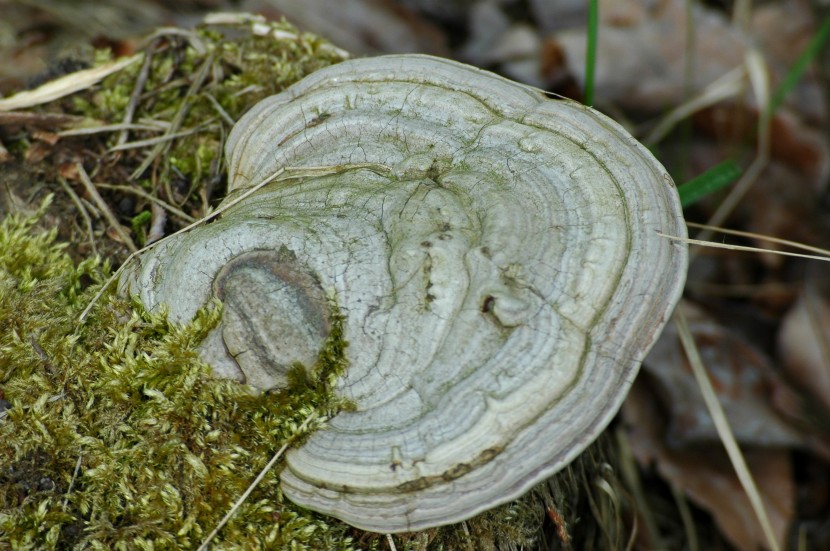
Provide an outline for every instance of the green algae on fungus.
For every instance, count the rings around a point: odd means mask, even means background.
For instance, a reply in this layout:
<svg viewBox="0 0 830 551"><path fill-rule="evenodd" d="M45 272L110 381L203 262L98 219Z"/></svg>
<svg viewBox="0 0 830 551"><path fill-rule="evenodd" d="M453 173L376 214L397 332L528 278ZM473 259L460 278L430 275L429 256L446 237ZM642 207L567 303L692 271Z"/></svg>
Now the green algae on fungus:
<svg viewBox="0 0 830 551"><path fill-rule="evenodd" d="M34 219L11 216L0 223L0 325L7 329L0 334L0 389L11 406L0 418L0 539L15 549L92 548L107 549L196 547L272 455L310 415L317 426L337 404L328 390L326 365L336 365L344 343L332 343L319 369L320 383L296 385L290 398L277 399L269 394L254 396L242 385L210 378L208 367L199 361L194 347L217 321L222 308L214 303L206 305L189 325L171 326L163 314L149 314L137 304L108 295L83 326L78 327L75 320L107 273L95 260L86 260L75 266L51 232L35 234ZM276 474L269 473L214 543L217 549L244 548L353 549L348 526L332 523L283 501ZM84 290L83 280L95 283Z"/></svg>

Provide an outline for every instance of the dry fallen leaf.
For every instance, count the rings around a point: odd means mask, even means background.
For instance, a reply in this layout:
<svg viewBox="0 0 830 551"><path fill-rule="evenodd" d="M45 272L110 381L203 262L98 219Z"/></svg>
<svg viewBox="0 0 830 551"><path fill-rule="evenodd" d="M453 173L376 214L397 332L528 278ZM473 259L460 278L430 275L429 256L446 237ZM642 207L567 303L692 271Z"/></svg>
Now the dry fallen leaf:
<svg viewBox="0 0 830 551"><path fill-rule="evenodd" d="M631 447L637 461L646 468L653 465L659 474L673 486L681 490L698 505L708 511L724 536L740 551L754 551L767 548L763 534L747 497L720 443L671 449L664 444L664 428L661 423L662 415L645 382L638 379L623 407L623 418L629 433ZM795 513L795 493L790 452L783 449L756 448L743 451L749 467L758 484L761 496L779 545L783 546Z"/></svg>
<svg viewBox="0 0 830 551"><path fill-rule="evenodd" d="M688 318L690 328L716 392L738 441L743 444L761 446L804 447L809 439L781 414L781 410L789 411L800 400L775 371L769 358L739 336L707 316L704 312L687 302L680 304ZM719 438L677 336L676 327L668 326L655 345L644 363L644 369L668 411L667 444L673 448L718 442Z"/></svg>
<svg viewBox="0 0 830 551"><path fill-rule="evenodd" d="M807 280L797 300L784 318L778 337L778 343L782 360L789 376L820 402L824 406L826 415L830 415L830 365L828 361L830 355L830 303L822 287L820 279L827 276L816 277L814 272Z"/></svg>
<svg viewBox="0 0 830 551"><path fill-rule="evenodd" d="M48 82L37 88L20 92L7 98L0 99L0 111L8 111L28 108L50 102L87 88L99 82L106 77L119 71L141 58L140 54L96 66L90 69L78 71Z"/></svg>
<svg viewBox="0 0 830 551"><path fill-rule="evenodd" d="M689 7L685 0L668 0L646 3L635 0L605 0L601 5L595 73L596 98L599 103L616 105L639 112L658 113L676 107L743 63L749 47L759 47L775 87L781 81L812 34L815 23L808 6L801 2L760 6L755 9L747 32L738 27L723 11L696 2ZM551 35L551 39L562 48L567 67L579 83L585 83L586 31L583 23L579 26ZM826 108L822 99L820 84L813 73L808 73L789 96L788 103L807 115L811 125L826 118Z"/></svg>
<svg viewBox="0 0 830 551"><path fill-rule="evenodd" d="M603 2L600 17L595 74L596 101L602 104L614 104L624 108L655 113L675 107L742 63L748 39L730 25L723 13L696 4L692 5L693 22L687 26L686 18L687 9L685 1L675 0L647 4L636 0L615 0ZM585 82L586 35L585 27L559 32L552 37L563 48L568 69L580 84ZM686 28L694 28L694 69L689 79L687 66L687 58L690 46L684 33Z"/></svg>

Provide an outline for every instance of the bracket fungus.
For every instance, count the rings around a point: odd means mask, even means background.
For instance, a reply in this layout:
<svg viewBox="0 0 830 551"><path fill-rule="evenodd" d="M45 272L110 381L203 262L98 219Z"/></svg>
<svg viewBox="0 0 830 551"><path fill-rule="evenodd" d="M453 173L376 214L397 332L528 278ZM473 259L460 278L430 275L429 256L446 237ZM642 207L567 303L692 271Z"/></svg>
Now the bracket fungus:
<svg viewBox="0 0 830 551"><path fill-rule="evenodd" d="M121 291L136 293L151 310L166 304L172 320L186 322L214 295L224 301L223 319L202 345L201 354L217 373L264 389L284 384L287 369L299 362L310 366L329 332L332 302L343 316L349 366L335 390L354 404L288 454L281 478L285 495L297 503L370 531L408 531L456 522L517 497L570 462L609 423L682 292L687 262L686 244L658 234L687 235L675 187L663 167L618 124L580 103L546 98L543 92L456 62L417 54L350 60L318 71L286 90L257 104L236 124L226 143L231 199L289 167L299 167L295 177L270 182L223 212L221 218L161 243L121 277Z"/></svg>

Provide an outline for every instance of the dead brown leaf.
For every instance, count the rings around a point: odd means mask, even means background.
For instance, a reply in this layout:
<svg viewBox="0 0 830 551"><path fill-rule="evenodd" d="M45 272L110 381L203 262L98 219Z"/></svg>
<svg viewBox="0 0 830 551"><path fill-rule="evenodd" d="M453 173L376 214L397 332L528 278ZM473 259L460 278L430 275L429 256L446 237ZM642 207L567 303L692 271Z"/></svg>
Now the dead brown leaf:
<svg viewBox="0 0 830 551"><path fill-rule="evenodd" d="M722 447L718 443L702 446L693 446L677 449L668 447L664 442L664 428L661 422L662 415L646 385L638 380L623 407L624 422L629 431L630 443L636 459L644 467L654 466L659 474L670 484L679 489L702 508L710 512L714 521L727 539L740 551L755 551L766 548L763 534L747 497ZM795 512L795 492L790 455L787 450L758 448L744 451L749 468L758 484L763 502L779 544L783 546Z"/></svg>
<svg viewBox="0 0 830 551"><path fill-rule="evenodd" d="M826 292L827 285L821 280L827 277L814 272L810 274L798 298L783 320L778 337L778 343L782 360L789 376L824 407L826 416L830 420L830 365L827 360L830 356L830 301Z"/></svg>
<svg viewBox="0 0 830 551"><path fill-rule="evenodd" d="M689 326L712 383L738 441L744 445L786 447L805 447L809 439L782 414L799 401L798 396L776 372L770 359L745 340L708 316L700 309L685 301L679 307L683 309L689 321ZM677 449L693 445L719 442L719 437L679 341L676 328L672 325L666 328L644 363L644 372L653 383L668 413L668 423L665 439L666 444ZM776 408L779 403L784 407Z"/></svg>

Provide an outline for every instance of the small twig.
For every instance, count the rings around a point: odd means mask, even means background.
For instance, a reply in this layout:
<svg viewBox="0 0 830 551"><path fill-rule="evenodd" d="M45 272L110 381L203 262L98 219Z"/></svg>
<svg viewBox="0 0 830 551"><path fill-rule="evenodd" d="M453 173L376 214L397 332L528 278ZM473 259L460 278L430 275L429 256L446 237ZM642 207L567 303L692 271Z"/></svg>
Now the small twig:
<svg viewBox="0 0 830 551"><path fill-rule="evenodd" d="M145 51L145 57L141 68L136 78L135 84L129 101L125 109L124 117L122 122L127 125L132 123L135 112L144 86L148 78L152 60L155 52L155 42L152 42ZM116 143L118 145L124 144L128 138L128 129L124 128L121 132Z"/></svg>
<svg viewBox="0 0 830 551"><path fill-rule="evenodd" d="M134 186L98 183L96 187L115 190L136 195L152 202L156 204L188 223L194 223L197 219L189 215L180 209L149 193L140 188Z"/></svg>
<svg viewBox="0 0 830 551"><path fill-rule="evenodd" d="M391 534L386 534L387 543L388 543L390 550L391 551L397 551L396 544L395 546L394 540Z"/></svg>
<svg viewBox="0 0 830 551"><path fill-rule="evenodd" d="M12 125L54 131L59 127L82 123L87 120L83 117L58 113L45 113L22 111L18 111L6 112L0 111L0 126Z"/></svg>
<svg viewBox="0 0 830 551"><path fill-rule="evenodd" d="M110 225L128 249L133 253L137 253L138 250L130 236L124 230L106 203L100 195L80 162L76 164L81 181L85 188L105 217Z"/></svg>
<svg viewBox="0 0 830 551"><path fill-rule="evenodd" d="M82 455L78 456L71 480L64 497L63 504L64 509L68 503L69 497L71 493L78 475L82 461Z"/></svg>
<svg viewBox="0 0 830 551"><path fill-rule="evenodd" d="M78 196L66 182L63 178L59 178L59 182L62 187L69 196L78 209L86 225L89 238L89 242L94 256L98 255L97 247L95 241L92 221L86 209Z"/></svg>
<svg viewBox="0 0 830 551"><path fill-rule="evenodd" d="M174 117L166 134L169 135L177 132L183 121L191 105L192 99L196 92L201 87L209 72L208 70L213 62L213 55L209 55L199 68L191 85L188 89L182 101L181 106ZM137 168L133 172L130 176L131 181L137 179L155 160L160 155L169 147L170 141L157 144Z"/></svg>
<svg viewBox="0 0 830 551"><path fill-rule="evenodd" d="M297 437L301 435L315 416L316 412L309 414L294 434L288 438L281 448L277 451L258 475L219 523L204 540L196 551L204 551L219 532L229 521L272 468Z"/></svg>
<svg viewBox="0 0 830 551"><path fill-rule="evenodd" d="M33 334L30 338L30 343L35 352L38 356L44 363L50 371L53 371L50 360L49 356L39 343Z"/></svg>

